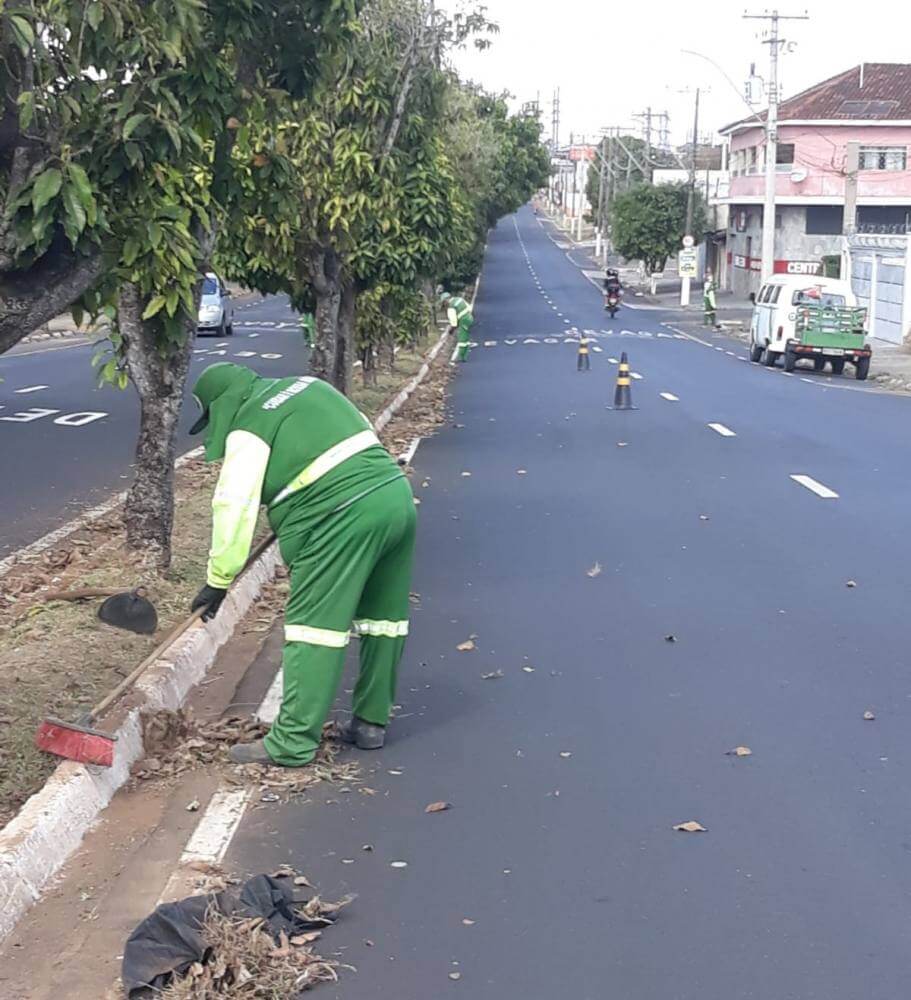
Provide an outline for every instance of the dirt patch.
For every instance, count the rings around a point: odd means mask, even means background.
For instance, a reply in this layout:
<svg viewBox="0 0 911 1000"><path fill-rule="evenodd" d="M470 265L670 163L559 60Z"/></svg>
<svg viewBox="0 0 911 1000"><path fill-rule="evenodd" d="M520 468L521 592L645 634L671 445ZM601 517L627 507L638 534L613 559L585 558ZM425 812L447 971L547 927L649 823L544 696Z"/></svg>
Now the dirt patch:
<svg viewBox="0 0 911 1000"><path fill-rule="evenodd" d="M57 764L56 759L37 750L33 742L36 725L48 715L76 719L125 676L187 614L190 601L204 579L209 540L211 492L219 469L195 458L177 470L173 565L166 578L146 572L139 557L127 551L118 510L73 533L56 547L12 566L0 581L0 828L12 817L29 796L38 790ZM159 629L154 636L139 636L110 628L96 619L98 599L71 604L63 602L44 603L42 592L94 586L129 589L144 583L159 613ZM429 376L381 436L393 455L401 454L414 436L428 434L443 421L445 386L451 371L442 352ZM374 417L418 370L435 337L416 351L400 351L393 371L378 369L376 385L364 387L356 374L352 399L367 414ZM280 581L249 626L258 631L267 631L281 609L284 584Z"/></svg>

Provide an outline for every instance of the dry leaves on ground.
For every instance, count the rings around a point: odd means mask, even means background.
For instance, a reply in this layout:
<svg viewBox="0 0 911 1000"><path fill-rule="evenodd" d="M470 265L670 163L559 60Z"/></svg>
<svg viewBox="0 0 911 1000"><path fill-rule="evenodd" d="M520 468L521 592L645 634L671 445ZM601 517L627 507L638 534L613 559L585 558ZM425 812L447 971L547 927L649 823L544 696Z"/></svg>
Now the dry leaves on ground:
<svg viewBox="0 0 911 1000"><path fill-rule="evenodd" d="M680 832L694 833L707 832L707 829L698 822L693 820L691 820L674 826L672 830Z"/></svg>
<svg viewBox="0 0 911 1000"><path fill-rule="evenodd" d="M863 714L863 719L866 721L873 721L876 717L874 713L870 710L866 710Z"/></svg>
<svg viewBox="0 0 911 1000"><path fill-rule="evenodd" d="M602 568L600 562L596 562L587 572L587 576L591 578L595 578L599 576L602 572Z"/></svg>
<svg viewBox="0 0 911 1000"><path fill-rule="evenodd" d="M216 997L259 998L293 998L321 983L338 981L339 962L318 955L311 946L322 934L318 930L290 937L282 931L276 943L262 918L241 919L228 917L211 909L201 930L210 950L208 961L191 965L184 976L174 981L160 993L162 1000L211 1000ZM300 910L309 919L332 918L349 900L328 904L315 897Z"/></svg>
<svg viewBox="0 0 911 1000"><path fill-rule="evenodd" d="M440 801L429 804L424 811L427 814L431 814L450 810L452 807L451 803L444 801Z"/></svg>
<svg viewBox="0 0 911 1000"><path fill-rule="evenodd" d="M302 768L285 768L255 764L239 766L230 762L226 752L233 744L261 739L268 730L268 726L250 717L231 717L203 722L197 721L188 709L177 712L163 710L143 716L144 743L147 756L134 765L133 774L136 779L172 778L199 766L222 766L226 771L226 783L238 785L254 784L260 787L262 801L278 801L280 797L268 794L267 789L276 789L288 795L304 792L314 785L325 781L338 783L358 781L359 766L353 761L339 762L337 758L342 747L336 740L337 732L334 722L327 723L324 729L324 739L313 762Z"/></svg>
<svg viewBox="0 0 911 1000"><path fill-rule="evenodd" d="M752 755L752 751L749 747L743 746L737 746L730 750L726 751L726 755L731 755L739 757L746 757Z"/></svg>
<svg viewBox="0 0 911 1000"><path fill-rule="evenodd" d="M470 651L474 650L476 648L473 640L469 639L457 645L457 650L461 652Z"/></svg>
<svg viewBox="0 0 911 1000"><path fill-rule="evenodd" d="M498 679L504 677L504 672L500 669L494 671L482 674L480 679L487 680L494 679Z"/></svg>

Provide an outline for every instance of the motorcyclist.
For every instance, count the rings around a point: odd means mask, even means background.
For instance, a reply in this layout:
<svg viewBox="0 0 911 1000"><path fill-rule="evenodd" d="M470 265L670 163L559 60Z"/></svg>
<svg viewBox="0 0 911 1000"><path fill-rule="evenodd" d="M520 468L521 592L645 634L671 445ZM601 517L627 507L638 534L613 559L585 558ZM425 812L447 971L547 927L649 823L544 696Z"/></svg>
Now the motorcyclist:
<svg viewBox="0 0 911 1000"><path fill-rule="evenodd" d="M620 281L618 271L612 268L607 268L604 284L605 309L610 309L612 317L622 295L623 287ZM612 307L611 303L611 299L615 300Z"/></svg>
<svg viewBox="0 0 911 1000"><path fill-rule="evenodd" d="M622 295L622 291L623 287L617 270L609 267L606 271L606 276L604 280L604 289L606 297L615 296L619 299Z"/></svg>

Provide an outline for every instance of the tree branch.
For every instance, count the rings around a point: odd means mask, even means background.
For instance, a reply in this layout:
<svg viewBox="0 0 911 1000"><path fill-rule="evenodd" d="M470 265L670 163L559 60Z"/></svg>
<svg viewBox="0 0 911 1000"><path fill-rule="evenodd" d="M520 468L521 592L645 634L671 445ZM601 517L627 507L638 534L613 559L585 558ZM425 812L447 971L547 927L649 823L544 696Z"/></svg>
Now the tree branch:
<svg viewBox="0 0 911 1000"><path fill-rule="evenodd" d="M75 254L65 249L52 247L41 260L26 270L0 273L0 354L6 351L30 333L67 309L96 282L102 273L104 265L100 248L89 254Z"/></svg>

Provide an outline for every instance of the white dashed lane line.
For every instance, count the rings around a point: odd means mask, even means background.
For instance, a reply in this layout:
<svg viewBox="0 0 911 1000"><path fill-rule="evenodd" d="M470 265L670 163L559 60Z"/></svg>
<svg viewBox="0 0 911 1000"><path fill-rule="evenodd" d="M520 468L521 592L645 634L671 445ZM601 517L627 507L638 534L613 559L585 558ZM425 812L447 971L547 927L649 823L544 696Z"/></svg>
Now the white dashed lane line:
<svg viewBox="0 0 911 1000"><path fill-rule="evenodd" d="M709 423L707 426L723 437L735 437L736 433L720 423Z"/></svg>
<svg viewBox="0 0 911 1000"><path fill-rule="evenodd" d="M664 399L668 401L679 401L679 397L669 392L661 392L659 395Z"/></svg>
<svg viewBox="0 0 911 1000"><path fill-rule="evenodd" d="M18 394L26 394L49 388L48 385L42 384L21 388L14 391Z"/></svg>
<svg viewBox="0 0 911 1000"><path fill-rule="evenodd" d="M835 499L839 497L839 494L811 477L804 474L792 474L790 478L823 499Z"/></svg>

